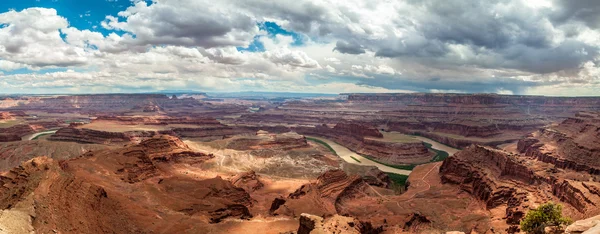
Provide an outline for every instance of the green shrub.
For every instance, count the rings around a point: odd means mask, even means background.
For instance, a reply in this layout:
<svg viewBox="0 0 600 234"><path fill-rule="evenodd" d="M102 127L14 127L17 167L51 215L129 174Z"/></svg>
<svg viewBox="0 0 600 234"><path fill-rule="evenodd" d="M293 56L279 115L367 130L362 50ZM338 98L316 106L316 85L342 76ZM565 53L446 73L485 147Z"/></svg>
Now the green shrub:
<svg viewBox="0 0 600 234"><path fill-rule="evenodd" d="M547 203L542 205L535 209L531 210L527 213L525 217L520 223L521 230L530 233L540 234L544 232L545 227L559 227L562 225L566 225L571 223L572 221L568 218L562 216L562 206L558 204L551 203Z"/></svg>
<svg viewBox="0 0 600 234"><path fill-rule="evenodd" d="M337 153L330 145L323 141L315 138L307 137L306 138L306 139L320 144L326 147L329 151L335 155L337 155Z"/></svg>
<svg viewBox="0 0 600 234"><path fill-rule="evenodd" d="M387 173L392 183L390 187L395 193L396 194L401 194L405 192L406 182L409 176L400 174L390 173L389 172Z"/></svg>

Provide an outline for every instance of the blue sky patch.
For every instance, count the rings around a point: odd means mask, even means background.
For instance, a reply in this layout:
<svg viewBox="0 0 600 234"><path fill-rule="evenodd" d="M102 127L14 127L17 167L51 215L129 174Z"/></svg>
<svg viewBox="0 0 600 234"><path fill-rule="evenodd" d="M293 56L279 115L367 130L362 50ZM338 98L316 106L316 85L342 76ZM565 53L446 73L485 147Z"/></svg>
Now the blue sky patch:
<svg viewBox="0 0 600 234"><path fill-rule="evenodd" d="M291 36L295 41L290 45L295 46L300 46L304 45L305 40L302 35L295 32L286 30L274 22L266 21L258 24L259 30L267 32L267 37L273 38L277 35L282 35ZM259 40L261 36L255 36L253 40L248 47L245 48L241 47L237 47L238 51L262 52L265 51L264 45Z"/></svg>
<svg viewBox="0 0 600 234"><path fill-rule="evenodd" d="M52 8L56 9L58 15L66 18L70 26L77 28L81 30L87 29L99 32L106 36L113 31L102 28L101 22L104 21L106 16L111 15L117 17L118 12L126 10L128 7L132 6L132 2L129 0L67 0L0 0L0 12L4 12L10 10L22 11L24 9L33 7Z"/></svg>

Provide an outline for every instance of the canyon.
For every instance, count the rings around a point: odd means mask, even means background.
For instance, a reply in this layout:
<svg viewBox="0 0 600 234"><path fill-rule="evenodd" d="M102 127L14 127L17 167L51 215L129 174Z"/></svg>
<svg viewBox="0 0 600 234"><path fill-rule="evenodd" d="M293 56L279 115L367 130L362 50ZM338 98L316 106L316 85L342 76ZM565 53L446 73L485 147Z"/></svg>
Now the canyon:
<svg viewBox="0 0 600 234"><path fill-rule="evenodd" d="M530 210L548 202L563 205L563 215L581 223L600 214L600 97L556 97L477 94L412 93L408 94L341 94L337 97L279 98L210 97L210 94L124 94L36 96L24 95L0 98L0 208L5 216L0 217L0 228L13 233L103 233L443 233L455 231L467 233L519 233L519 223Z"/></svg>

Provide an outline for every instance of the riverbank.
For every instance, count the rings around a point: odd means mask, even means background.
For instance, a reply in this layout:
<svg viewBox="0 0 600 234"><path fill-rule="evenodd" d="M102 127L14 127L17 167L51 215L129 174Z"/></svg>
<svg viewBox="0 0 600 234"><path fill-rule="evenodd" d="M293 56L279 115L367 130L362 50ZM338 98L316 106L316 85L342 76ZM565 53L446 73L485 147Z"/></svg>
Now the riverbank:
<svg viewBox="0 0 600 234"><path fill-rule="evenodd" d="M53 134L57 132L57 130L48 130L50 131L45 131L36 133L26 136L21 139L26 140L35 140L40 137L45 135L49 135Z"/></svg>
<svg viewBox="0 0 600 234"><path fill-rule="evenodd" d="M360 165L371 166L376 166L380 170L384 172L393 173L403 175L409 175L411 171L409 170L405 170L391 167L368 159L354 152L349 149L330 140L324 138L312 136L306 136L309 138L315 139L327 144L331 149L333 149L338 156L348 163Z"/></svg>

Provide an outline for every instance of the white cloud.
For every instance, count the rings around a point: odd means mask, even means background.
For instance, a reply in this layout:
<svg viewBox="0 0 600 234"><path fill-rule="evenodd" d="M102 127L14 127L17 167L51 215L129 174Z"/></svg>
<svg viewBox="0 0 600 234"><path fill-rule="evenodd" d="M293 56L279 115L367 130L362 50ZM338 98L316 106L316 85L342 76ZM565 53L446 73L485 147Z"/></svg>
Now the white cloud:
<svg viewBox="0 0 600 234"><path fill-rule="evenodd" d="M484 1L472 4L459 0L389 1L341 0L286 0L278 1L254 0L239 1L177 0L126 1L133 6L102 21L102 28L115 31L106 35L95 30L70 27L68 21L53 9L36 8L0 13L0 71L0 80L9 87L20 89L80 91L111 91L171 89L188 89L233 91L250 89L263 90L359 92L418 91L487 92L523 94L548 94L552 90L560 90L562 94L584 94L600 85L600 30L593 25L594 15L568 16L561 20L556 18L572 11L581 12L577 6L567 12L561 8L566 2L547 0L526 1L522 0ZM293 36L259 31L258 25L267 20L276 22L286 30L296 32L303 42L299 45ZM6 75L20 67L38 71L47 68L73 69L75 71ZM238 47L247 48L255 39L266 51L238 51ZM313 77L326 84L313 85L307 77Z"/></svg>
<svg viewBox="0 0 600 234"><path fill-rule="evenodd" d="M206 48L225 46L247 46L258 32L258 28L253 18L234 9L224 5L219 1L195 0L165 0L155 2L149 5L144 1L138 1L132 6L117 15L126 19L121 22L118 17L108 16L102 24L105 29L121 30L133 34L136 38L130 37L123 42L134 45L150 45L161 44L191 46L198 46Z"/></svg>
<svg viewBox="0 0 600 234"><path fill-rule="evenodd" d="M30 8L19 12L11 11L0 14L0 23L7 26L0 28L0 57L12 62L26 64L36 67L55 66L68 66L85 64L88 60L86 51L82 48L69 45L62 40L59 30L67 28L68 24L66 19L57 15L56 10L43 8Z"/></svg>

